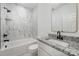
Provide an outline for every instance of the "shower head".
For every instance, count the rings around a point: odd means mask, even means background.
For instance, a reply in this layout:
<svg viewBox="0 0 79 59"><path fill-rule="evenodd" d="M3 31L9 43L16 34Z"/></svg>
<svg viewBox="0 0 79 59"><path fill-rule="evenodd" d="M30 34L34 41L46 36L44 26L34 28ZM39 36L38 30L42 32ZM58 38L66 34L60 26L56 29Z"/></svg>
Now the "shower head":
<svg viewBox="0 0 79 59"><path fill-rule="evenodd" d="M2 7L8 11L6 12L11 12L11 10L10 10L5 7Z"/></svg>

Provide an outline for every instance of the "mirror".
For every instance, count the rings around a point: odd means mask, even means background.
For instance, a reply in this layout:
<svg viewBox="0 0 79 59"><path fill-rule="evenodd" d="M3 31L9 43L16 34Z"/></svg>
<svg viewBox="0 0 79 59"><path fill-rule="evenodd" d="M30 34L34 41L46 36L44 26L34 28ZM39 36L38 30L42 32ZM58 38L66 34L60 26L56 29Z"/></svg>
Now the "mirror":
<svg viewBox="0 0 79 59"><path fill-rule="evenodd" d="M64 3L66 4L62 4L58 6L56 7L58 8L53 8L52 13L52 31L57 32L57 31L70 32L77 32L77 19L76 21L77 15L76 16L77 12L77 5L74 3Z"/></svg>

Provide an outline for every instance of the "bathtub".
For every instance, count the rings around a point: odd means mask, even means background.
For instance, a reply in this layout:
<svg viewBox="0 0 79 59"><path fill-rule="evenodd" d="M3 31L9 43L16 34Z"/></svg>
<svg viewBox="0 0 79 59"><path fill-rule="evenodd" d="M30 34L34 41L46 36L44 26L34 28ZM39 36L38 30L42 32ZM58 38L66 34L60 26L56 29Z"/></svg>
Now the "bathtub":
<svg viewBox="0 0 79 59"><path fill-rule="evenodd" d="M37 40L32 38L27 38L29 39L23 39L9 42L5 43L4 44L0 50L0 56L19 56L20 54L20 56L24 54L30 55L29 54L29 49L28 48L30 45L37 44ZM4 47L7 46L6 48Z"/></svg>

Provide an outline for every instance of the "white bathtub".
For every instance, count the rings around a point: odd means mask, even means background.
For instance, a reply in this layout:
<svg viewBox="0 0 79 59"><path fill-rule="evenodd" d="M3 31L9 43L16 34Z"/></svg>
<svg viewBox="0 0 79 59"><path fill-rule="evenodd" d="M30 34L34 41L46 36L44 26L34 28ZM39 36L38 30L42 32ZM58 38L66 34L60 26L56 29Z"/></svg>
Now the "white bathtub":
<svg viewBox="0 0 79 59"><path fill-rule="evenodd" d="M15 41L4 43L4 44L0 50L0 56L13 56L22 55L29 52L29 51L28 47L33 44L37 44L37 40L32 38L27 38L29 39L23 39ZM7 48L5 48L5 45L7 45Z"/></svg>

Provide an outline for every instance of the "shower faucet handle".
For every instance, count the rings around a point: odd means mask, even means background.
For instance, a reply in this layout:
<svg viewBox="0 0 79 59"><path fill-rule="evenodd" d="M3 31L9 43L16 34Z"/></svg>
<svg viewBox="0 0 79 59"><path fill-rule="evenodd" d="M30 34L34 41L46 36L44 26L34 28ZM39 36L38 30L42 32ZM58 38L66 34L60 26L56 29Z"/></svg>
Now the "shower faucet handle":
<svg viewBox="0 0 79 59"><path fill-rule="evenodd" d="M3 36L4 38L8 36L8 34L7 33L3 33Z"/></svg>
<svg viewBox="0 0 79 59"><path fill-rule="evenodd" d="M7 39L5 40L3 41L5 42L9 42L9 40Z"/></svg>

